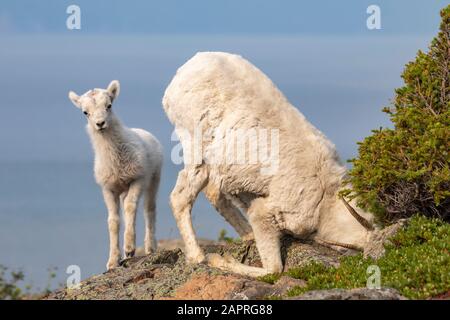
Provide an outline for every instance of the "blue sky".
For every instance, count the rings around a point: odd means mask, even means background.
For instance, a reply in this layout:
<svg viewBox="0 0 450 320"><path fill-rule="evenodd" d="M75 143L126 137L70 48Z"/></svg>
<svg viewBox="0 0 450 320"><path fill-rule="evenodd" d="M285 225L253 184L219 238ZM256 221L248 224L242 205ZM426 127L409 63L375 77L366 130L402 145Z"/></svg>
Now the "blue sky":
<svg viewBox="0 0 450 320"><path fill-rule="evenodd" d="M426 34L435 32L439 20L438 11L450 2L442 0L350 0L343 1L329 0L313 1L283 0L279 1L269 0L160 0L154 1L90 0L2 0L0 6L0 33L33 33L37 32L52 33L61 33L68 32L65 26L67 5L78 4L82 10L83 27L81 33L113 33L174 34L303 34L322 35L363 34L369 32L365 27L366 9L371 4L379 5L382 11L383 34Z"/></svg>

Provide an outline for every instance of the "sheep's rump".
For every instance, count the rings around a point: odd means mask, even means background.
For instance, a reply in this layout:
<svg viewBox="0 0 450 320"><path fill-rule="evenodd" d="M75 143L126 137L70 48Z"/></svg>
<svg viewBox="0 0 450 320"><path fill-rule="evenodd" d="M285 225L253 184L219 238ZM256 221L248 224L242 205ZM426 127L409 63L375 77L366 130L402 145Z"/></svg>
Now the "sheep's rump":
<svg viewBox="0 0 450 320"><path fill-rule="evenodd" d="M321 181L321 176L336 177L327 179L335 186L345 170L340 164L334 146L315 127L311 125L299 111L291 105L282 93L265 74L246 60L237 55L219 52L203 52L196 55L179 68L175 76L167 88L163 100L163 106L170 120L175 126L177 133L184 129L193 134L197 130L213 129L228 130L245 130L252 129L279 130L279 167L276 173L268 176L261 175L260 168L262 164L242 166L229 166L215 168L211 178L221 179L217 183L228 193L246 193L267 195L267 189L275 197L281 196L282 190L284 205L290 209L308 196L313 207L330 183ZM203 160L214 154L214 147L217 142L228 138L214 135L203 137ZM289 197L295 202L289 204ZM185 145L180 137L184 149Z"/></svg>
<svg viewBox="0 0 450 320"><path fill-rule="evenodd" d="M178 69L176 74L167 88L163 100L163 106L171 122L178 128L186 129L190 131L200 126L209 128L226 127L227 129L276 128L290 135L300 132L309 135L301 139L319 139L330 148L335 149L322 134L308 122L300 112L292 106L281 92L265 74L241 56L222 52L202 52L197 54Z"/></svg>
<svg viewBox="0 0 450 320"><path fill-rule="evenodd" d="M227 119L228 125L232 127L238 123L240 128L252 127L256 125L267 126L275 124L279 125L280 110L286 112L289 105L283 95L275 86L267 76L246 60L237 55L219 52L204 52L198 53L181 67L177 71L176 75L166 90L163 100L163 106L173 124L190 130L193 125L197 126L205 120L210 124L218 125L220 121ZM244 123L239 121L244 118L248 121Z"/></svg>

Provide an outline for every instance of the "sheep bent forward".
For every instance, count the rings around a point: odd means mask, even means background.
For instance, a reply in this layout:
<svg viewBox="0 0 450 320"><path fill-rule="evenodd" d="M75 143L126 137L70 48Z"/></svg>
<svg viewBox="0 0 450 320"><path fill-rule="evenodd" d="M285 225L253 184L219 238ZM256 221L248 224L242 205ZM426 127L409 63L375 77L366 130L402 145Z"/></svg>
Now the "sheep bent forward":
<svg viewBox="0 0 450 320"><path fill-rule="evenodd" d="M187 260L192 263L208 261L210 265L247 275L256 276L280 272L283 268L280 250L280 237L287 233L299 238L309 238L334 247L364 249L373 231L370 214L359 209L355 209L338 195L344 183L346 169L340 161L333 144L302 115L285 97L265 74L240 56L221 52L203 52L196 55L180 67L165 92L163 103L164 109L179 136L184 152L191 147L191 141L187 141L185 131L192 137L198 128L214 129L214 133L202 139L200 162L184 157L184 168L180 173L170 197L170 203L185 245ZM264 268L258 268L241 264L230 258L213 255L205 256L197 242L191 220L191 210L197 195L201 191L243 238L254 237ZM233 163L216 161L218 146L230 143L226 135L216 133L231 130L273 130L279 131L278 164L275 170L262 175L263 163Z"/></svg>

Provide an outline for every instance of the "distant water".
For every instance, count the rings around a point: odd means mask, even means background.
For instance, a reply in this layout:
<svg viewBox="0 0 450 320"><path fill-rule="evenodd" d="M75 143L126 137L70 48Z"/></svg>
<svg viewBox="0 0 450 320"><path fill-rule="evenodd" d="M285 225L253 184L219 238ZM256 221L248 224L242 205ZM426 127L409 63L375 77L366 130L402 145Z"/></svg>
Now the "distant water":
<svg viewBox="0 0 450 320"><path fill-rule="evenodd" d="M100 190L94 181L91 164L86 162L25 162L21 163L3 162L0 166L0 239L1 264L24 270L28 280L36 287L44 288L50 267L57 267L57 278L54 284L65 281L65 271L68 265L80 265L83 278L103 271L107 260L108 248L107 213ZM176 169L172 168L164 172L158 199L157 238L171 238L179 235L167 201L170 192L176 180ZM206 201L202 195L195 205L193 217L195 228L199 236L216 239L221 228L227 229L231 235L235 234ZM142 246L144 234L144 223L142 209L140 207L137 222L137 244ZM168 162L165 168L172 166Z"/></svg>
<svg viewBox="0 0 450 320"><path fill-rule="evenodd" d="M57 280L64 283L66 266L74 264L81 266L82 278L104 271L108 253L107 214L100 191L92 176L92 151L84 129L85 120L80 111L71 104L67 97L68 90L74 90L80 94L94 87L104 87L113 79L121 80L121 93L113 108L126 125L150 130L163 144L165 151L165 164L158 201L157 238L178 237L176 225L168 205L168 197L180 168L170 162L170 152L175 143L171 139L172 127L162 109L161 100L165 88L179 67L197 51L227 51L241 54L265 72L314 125L327 135L336 145L343 159L347 159L356 154L357 142L369 134L372 129L389 125L388 118L379 111L392 97L395 88L401 85L400 75L405 63L414 57L418 49L424 49L432 36L414 37L378 36L374 33L357 37L248 36L83 36L72 33L68 35L0 36L0 263L13 268L23 268L27 277L38 287L46 286L47 267L58 267ZM199 236L215 239L222 228L226 228L234 236L229 227L201 196L193 211L195 229ZM138 245L143 242L143 219L140 211L137 229Z"/></svg>

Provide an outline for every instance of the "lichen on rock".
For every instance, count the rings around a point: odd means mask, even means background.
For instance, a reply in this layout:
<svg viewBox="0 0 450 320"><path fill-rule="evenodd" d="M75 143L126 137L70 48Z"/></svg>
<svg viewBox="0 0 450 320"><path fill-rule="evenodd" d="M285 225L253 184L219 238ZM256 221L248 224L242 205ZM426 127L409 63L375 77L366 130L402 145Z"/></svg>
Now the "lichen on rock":
<svg viewBox="0 0 450 320"><path fill-rule="evenodd" d="M200 299L260 299L268 296L280 294L280 286L268 284L264 282L230 273L210 267L205 264L187 264L181 248L172 250L160 250L153 254L133 258L122 261L121 266L117 268L99 275L94 276L82 281L78 289L60 289L48 295L45 299ZM329 265L335 265L339 263L340 253L311 242L302 242L286 237L283 241L283 258L287 268L304 264L313 261L320 262ZM229 254L239 261L254 266L261 266L260 259L253 241L222 244L208 244L202 246L206 253Z"/></svg>

